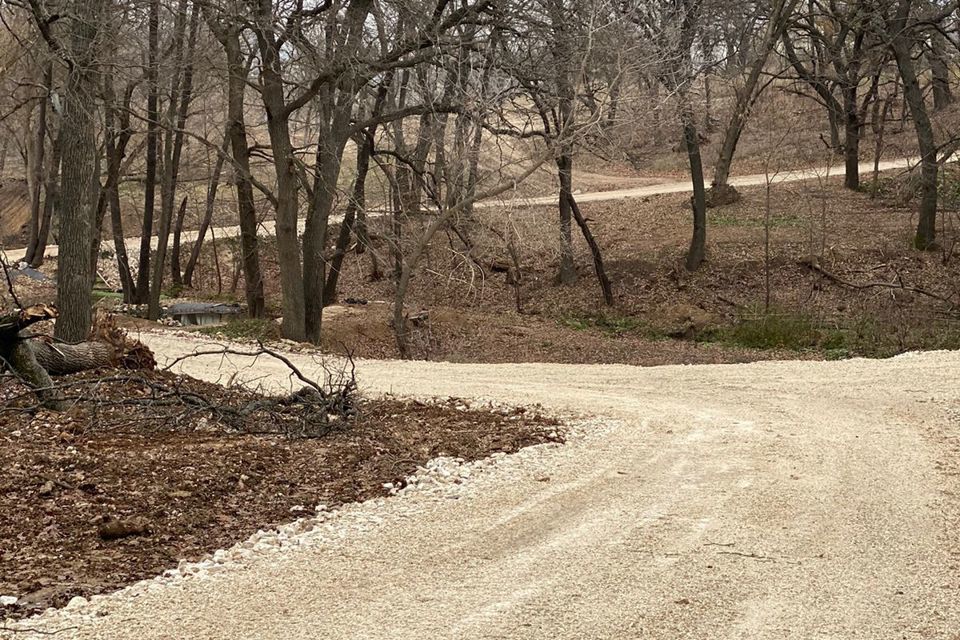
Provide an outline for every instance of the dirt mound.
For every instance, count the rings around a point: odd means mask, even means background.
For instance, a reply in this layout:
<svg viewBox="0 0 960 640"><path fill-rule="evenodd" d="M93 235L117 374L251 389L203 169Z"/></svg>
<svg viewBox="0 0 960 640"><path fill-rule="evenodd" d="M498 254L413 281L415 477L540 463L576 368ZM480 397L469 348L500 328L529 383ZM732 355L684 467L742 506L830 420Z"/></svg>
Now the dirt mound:
<svg viewBox="0 0 960 640"><path fill-rule="evenodd" d="M715 208L733 204L741 200L741 195L736 188L728 184L720 185L714 184L708 189L706 203L708 208Z"/></svg>

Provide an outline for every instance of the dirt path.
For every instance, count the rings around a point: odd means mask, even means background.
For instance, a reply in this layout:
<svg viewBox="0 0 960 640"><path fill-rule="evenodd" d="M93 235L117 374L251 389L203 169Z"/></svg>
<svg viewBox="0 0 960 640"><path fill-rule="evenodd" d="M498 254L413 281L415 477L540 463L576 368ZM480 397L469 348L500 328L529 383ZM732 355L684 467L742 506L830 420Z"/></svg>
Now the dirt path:
<svg viewBox="0 0 960 640"><path fill-rule="evenodd" d="M583 203L626 199L692 191L692 182L685 180L624 189L576 194L577 201ZM821 178L825 179L844 175L844 165L812 168L775 173L771 171L770 179L772 184L780 184ZM751 174L730 178L730 184L735 187L758 186L766 184L767 174ZM504 206L529 206L554 204L558 198L554 195L543 197L503 201ZM908 168L918 162L918 158L901 158L879 163L879 171L885 171ZM873 162L860 162L859 169L861 176L873 172Z"/></svg>
<svg viewBox="0 0 960 640"><path fill-rule="evenodd" d="M509 474L492 473L480 491L458 500L413 501L413 509L398 516L385 505L369 507L372 529L330 545L310 546L251 560L248 566L128 598L110 598L105 614L57 637L110 638L350 638L365 639L560 638L959 638L960 630L958 423L946 417L959 401L960 353L937 352L882 361L794 362L648 368L538 364L476 365L418 362L361 362L357 371L363 387L375 393L483 397L605 416L620 425L600 435L520 461ZM210 380L238 377L284 387L287 377L274 363L208 357L185 364L184 372ZM198 344L179 336L155 334L144 337L158 353L171 357L194 349ZM317 373L312 359L295 354L292 359L307 373Z"/></svg>
<svg viewBox="0 0 960 640"><path fill-rule="evenodd" d="M674 181L657 184L615 190L581 193L576 195L577 201L583 203L626 199L692 191L692 183L688 181ZM841 165L781 172L771 177L773 184L787 183L822 178L842 176L845 168ZM556 195L532 198L504 198L479 203L476 208L493 207L521 207L548 205L556 203ZM768 177L763 174L753 174L731 178L731 184L738 187L764 185ZM879 163L879 169L885 171L907 168L917 163L917 158L903 158ZM214 235L219 239L240 236L240 227L235 225L213 228ZM267 220L260 224L258 236L271 236L275 235L275 221ZM12 263L22 260L26 249L12 249L5 252L6 259ZM126 240L127 250L132 256L139 253L140 237L132 237ZM182 232L181 242L185 244L195 242L198 234L194 229ZM860 164L860 173L864 174L873 170L873 162L865 162ZM48 245L45 255L52 257L58 255L58 245ZM114 248L112 240L101 243L103 250L112 252ZM305 219L300 219L297 232L302 233L304 229ZM152 247L157 247L157 237L152 237ZM370 212L371 217L385 214ZM336 215L333 220L340 221Z"/></svg>

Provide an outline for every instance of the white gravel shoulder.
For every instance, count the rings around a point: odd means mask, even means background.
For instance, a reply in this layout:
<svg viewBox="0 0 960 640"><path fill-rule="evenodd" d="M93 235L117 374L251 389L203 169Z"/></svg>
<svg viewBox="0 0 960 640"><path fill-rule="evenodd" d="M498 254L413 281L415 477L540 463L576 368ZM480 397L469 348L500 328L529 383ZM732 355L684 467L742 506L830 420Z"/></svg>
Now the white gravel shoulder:
<svg viewBox="0 0 960 640"><path fill-rule="evenodd" d="M20 620L5 620L0 627L0 638L38 637L52 633L60 637L69 637L71 632L98 618L110 615L119 605L132 603L145 594L160 594L166 589L181 589L186 581L208 580L232 571L246 570L258 562L270 562L274 554L288 554L302 548L322 546L333 550L347 539L367 535L377 530L416 516L447 500L467 500L490 487L524 478L546 479L558 456L575 456L577 449L619 427L621 423L607 419L592 419L581 416L557 416L563 424L558 429L563 435L564 443L551 442L527 447L513 454L499 453L474 461L445 456L431 459L395 487L385 484L390 496L331 508L322 504L313 507L311 515L298 518L274 529L260 530L229 548L216 550L206 559L195 562L184 560L155 578L142 580L109 594L74 598L63 608L49 608L41 614ZM472 399L469 408L508 409L501 404L489 399Z"/></svg>

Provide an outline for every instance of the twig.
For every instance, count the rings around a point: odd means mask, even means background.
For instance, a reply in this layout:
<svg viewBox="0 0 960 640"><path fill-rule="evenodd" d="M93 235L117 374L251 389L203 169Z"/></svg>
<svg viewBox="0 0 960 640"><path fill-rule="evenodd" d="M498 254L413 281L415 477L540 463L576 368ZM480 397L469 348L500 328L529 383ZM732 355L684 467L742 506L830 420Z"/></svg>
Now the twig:
<svg viewBox="0 0 960 640"><path fill-rule="evenodd" d="M741 557L771 562L776 562L776 559L767 556L750 553L744 553L733 551L718 551L717 554L730 555L740 556Z"/></svg>
<svg viewBox="0 0 960 640"><path fill-rule="evenodd" d="M65 627L51 631L47 631L38 629L22 628L12 628L5 625L0 627L0 631L14 633L30 633L49 636L56 635L63 632L77 629L80 627L74 626Z"/></svg>

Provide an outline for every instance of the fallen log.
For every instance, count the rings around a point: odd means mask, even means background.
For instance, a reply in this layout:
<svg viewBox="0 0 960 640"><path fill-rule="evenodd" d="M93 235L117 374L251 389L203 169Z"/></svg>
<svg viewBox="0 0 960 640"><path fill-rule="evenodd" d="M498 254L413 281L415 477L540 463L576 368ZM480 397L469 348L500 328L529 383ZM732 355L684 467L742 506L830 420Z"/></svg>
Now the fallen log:
<svg viewBox="0 0 960 640"><path fill-rule="evenodd" d="M68 407L63 394L52 381L51 375L63 375L93 369L120 366L126 368L154 368L153 354L139 342L129 343L121 331L110 325L97 332L97 339L73 344L57 342L48 335L23 333L25 329L38 322L57 319L57 308L51 305L38 304L11 312L0 317L0 357L2 364L36 392L44 407L55 410L63 410Z"/></svg>

